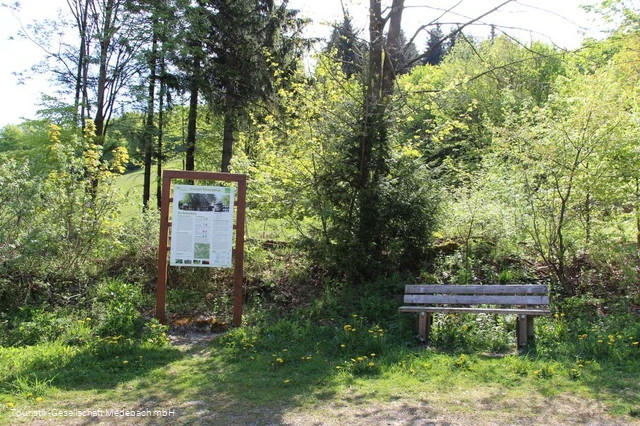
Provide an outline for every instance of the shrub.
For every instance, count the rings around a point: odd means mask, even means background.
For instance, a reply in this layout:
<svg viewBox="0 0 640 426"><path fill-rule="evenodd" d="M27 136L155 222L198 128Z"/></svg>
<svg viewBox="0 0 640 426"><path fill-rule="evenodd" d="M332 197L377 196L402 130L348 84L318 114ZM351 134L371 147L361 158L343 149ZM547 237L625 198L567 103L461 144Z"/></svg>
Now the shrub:
<svg viewBox="0 0 640 426"><path fill-rule="evenodd" d="M110 279L101 283L97 286L94 306L93 310L98 321L97 331L103 336L119 336L132 337L137 334L141 325L141 316L140 311L142 299L141 287L127 283L118 279Z"/></svg>

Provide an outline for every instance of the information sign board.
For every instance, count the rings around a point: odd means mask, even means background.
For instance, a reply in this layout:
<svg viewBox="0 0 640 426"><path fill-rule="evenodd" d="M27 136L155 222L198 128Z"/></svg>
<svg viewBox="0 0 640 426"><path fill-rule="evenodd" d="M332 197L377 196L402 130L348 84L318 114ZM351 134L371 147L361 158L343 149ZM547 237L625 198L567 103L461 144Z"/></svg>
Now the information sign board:
<svg viewBox="0 0 640 426"><path fill-rule="evenodd" d="M232 267L233 236L234 188L191 185L174 185L170 258L170 265L175 266L204 267Z"/></svg>

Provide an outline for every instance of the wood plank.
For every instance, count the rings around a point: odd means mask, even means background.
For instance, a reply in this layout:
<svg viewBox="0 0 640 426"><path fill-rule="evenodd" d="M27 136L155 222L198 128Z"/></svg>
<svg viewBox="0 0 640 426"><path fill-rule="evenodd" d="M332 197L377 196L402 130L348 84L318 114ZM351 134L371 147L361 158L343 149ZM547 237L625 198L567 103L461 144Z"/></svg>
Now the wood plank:
<svg viewBox="0 0 640 426"><path fill-rule="evenodd" d="M475 296L463 295L422 295L408 294L404 296L404 303L409 304L413 303L418 304L459 304L470 305L485 304L508 305L549 305L549 296L530 295L528 296L482 295Z"/></svg>
<svg viewBox="0 0 640 426"><path fill-rule="evenodd" d="M548 294L548 287L545 285L538 285L535 284L531 285L405 285L405 293L434 294L501 294L514 295L518 294L529 295L539 294L541 295Z"/></svg>
<svg viewBox="0 0 640 426"><path fill-rule="evenodd" d="M518 315L517 322L517 331L516 335L517 341L517 347L519 348L527 346L528 342L527 323L527 315Z"/></svg>
<svg viewBox="0 0 640 426"><path fill-rule="evenodd" d="M444 313L479 313L502 314L515 314L538 315L549 315L550 311L547 309L541 309L529 308L525 309L507 308L480 308L458 307L440 307L418 306L403 306L399 308L399 312L421 312Z"/></svg>
<svg viewBox="0 0 640 426"><path fill-rule="evenodd" d="M431 325L431 313L427 312L420 312L419 317L419 338L423 343L428 341Z"/></svg>

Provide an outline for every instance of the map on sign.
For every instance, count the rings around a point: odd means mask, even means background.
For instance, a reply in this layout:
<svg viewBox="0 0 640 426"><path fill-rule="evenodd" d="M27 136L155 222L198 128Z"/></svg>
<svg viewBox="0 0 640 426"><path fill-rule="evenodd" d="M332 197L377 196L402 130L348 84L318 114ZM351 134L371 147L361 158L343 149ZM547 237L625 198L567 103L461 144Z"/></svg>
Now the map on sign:
<svg viewBox="0 0 640 426"><path fill-rule="evenodd" d="M170 263L173 266L208 267L232 267L233 212L234 189L229 187L216 187L189 185L174 185Z"/></svg>

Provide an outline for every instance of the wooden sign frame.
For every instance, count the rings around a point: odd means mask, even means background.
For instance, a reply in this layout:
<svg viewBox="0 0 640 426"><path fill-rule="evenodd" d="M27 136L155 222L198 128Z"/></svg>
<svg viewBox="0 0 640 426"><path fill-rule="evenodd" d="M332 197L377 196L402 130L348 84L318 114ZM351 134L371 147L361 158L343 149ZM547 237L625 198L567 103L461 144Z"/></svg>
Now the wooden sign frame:
<svg viewBox="0 0 640 426"><path fill-rule="evenodd" d="M182 171L170 170L164 170L162 177L161 217L158 262L156 317L161 323L166 324L166 293L168 269L167 255L169 251L168 238L169 228L172 224L169 220L170 204L173 200L171 196L171 183L173 179L201 180L231 182L237 182L236 221L234 227L236 231L236 238L234 264L233 326L240 326L242 322L243 298L244 235L246 204L246 175L217 172Z"/></svg>

